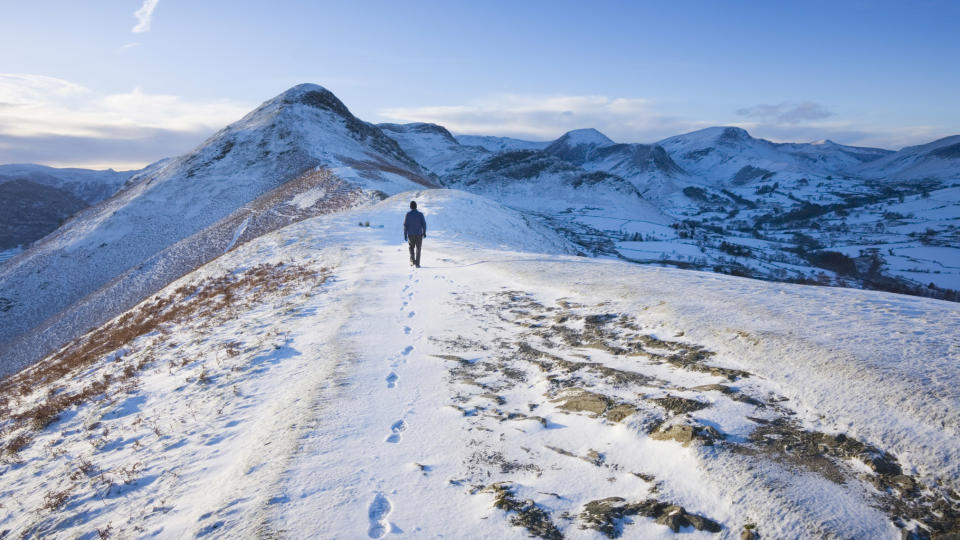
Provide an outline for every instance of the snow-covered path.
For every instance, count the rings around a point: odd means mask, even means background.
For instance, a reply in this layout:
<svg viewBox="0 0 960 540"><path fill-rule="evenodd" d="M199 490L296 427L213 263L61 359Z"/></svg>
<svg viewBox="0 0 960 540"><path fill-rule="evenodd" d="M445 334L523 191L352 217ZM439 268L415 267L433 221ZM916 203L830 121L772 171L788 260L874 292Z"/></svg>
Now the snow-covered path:
<svg viewBox="0 0 960 540"><path fill-rule="evenodd" d="M239 247L164 292L228 275L241 282L263 263L281 263L205 315L180 318L127 344L123 357L110 357L75 375L60 393L130 368L137 382L64 412L0 467L0 534L83 536L107 528L122 536L342 538L543 538L671 537L677 530L696 537L738 538L744 530L759 530L765 538L822 536L892 538L930 520L934 503L948 520L960 514L956 492L960 475L959 311L955 304L879 293L786 285L556 254L565 244L550 232L482 198L453 192L412 193L426 210L430 229L420 270L409 267L398 228L408 198L389 199L375 208L299 223ZM42 387L22 397L21 409L52 394Z"/></svg>

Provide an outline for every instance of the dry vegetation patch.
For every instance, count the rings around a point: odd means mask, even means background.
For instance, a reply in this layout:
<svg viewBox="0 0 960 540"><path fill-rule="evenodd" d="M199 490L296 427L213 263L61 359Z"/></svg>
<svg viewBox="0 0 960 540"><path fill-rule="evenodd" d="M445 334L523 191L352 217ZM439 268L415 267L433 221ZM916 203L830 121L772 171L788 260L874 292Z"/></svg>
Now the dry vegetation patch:
<svg viewBox="0 0 960 540"><path fill-rule="evenodd" d="M309 281L315 286L324 282L330 276L327 269L315 270L296 264L275 263L258 265L245 270L207 278L180 287L170 293L155 295L121 316L76 340L37 364L0 381L0 432L18 434L5 444L4 453L15 454L28 444L31 438L28 432L42 430L58 419L61 413L76 405L96 399L113 391L133 391L136 387L136 374L154 360L150 354L141 354L136 361L126 362L124 358L137 338L156 332L165 333L172 327L199 320L209 323L230 318L239 309L246 309L262 301L267 295L276 293L293 284ZM79 388L69 390L66 386L86 370L101 360L114 360L102 366L103 374ZM50 389L26 406L19 405L42 388Z"/></svg>

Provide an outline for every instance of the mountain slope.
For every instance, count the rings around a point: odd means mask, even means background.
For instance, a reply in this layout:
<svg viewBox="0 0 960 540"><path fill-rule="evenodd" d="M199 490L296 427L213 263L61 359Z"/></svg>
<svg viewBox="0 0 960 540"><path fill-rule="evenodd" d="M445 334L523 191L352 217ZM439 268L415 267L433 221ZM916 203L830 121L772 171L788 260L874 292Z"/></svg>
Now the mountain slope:
<svg viewBox="0 0 960 540"><path fill-rule="evenodd" d="M127 187L108 200L85 210L30 250L0 266L0 291L7 309L0 313L0 374L32 360L73 338L77 331L99 323L127 308L162 286L241 242L305 217L350 207L386 194L431 184L415 162L375 126L356 119L332 93L316 85L299 85L270 100L239 121L223 129L187 155L158 164L131 178Z"/></svg>
<svg viewBox="0 0 960 540"><path fill-rule="evenodd" d="M470 146L459 143L444 127L433 124L421 123L412 124L378 124L379 128L388 136L394 139L405 152L428 170L443 178L451 171L463 167L470 162L482 158L490 153L478 146Z"/></svg>
<svg viewBox="0 0 960 540"><path fill-rule="evenodd" d="M0 166L0 184L8 181L23 180L65 191L89 204L94 204L109 197L119 190L127 180L138 171L93 170L70 168L56 168L32 164L8 164Z"/></svg>
<svg viewBox="0 0 960 540"><path fill-rule="evenodd" d="M744 129L732 127L714 127L668 138L656 143L664 148L678 165L704 182L713 184L740 185L752 183L778 175L778 179L792 175L802 175L823 177L848 172L865 162L879 159L891 152L878 149L848 147L829 142L823 144L777 143L751 137Z"/></svg>
<svg viewBox="0 0 960 540"><path fill-rule="evenodd" d="M10 461L0 465L0 528L18 536L77 536L98 530L119 536L200 536L385 537L389 534L456 538L669 537L672 530L696 537L737 538L746 527L768 538L823 537L899 538L960 532L960 381L952 359L960 313L956 304L882 293L780 284L562 255L568 248L557 234L489 200L453 190L402 193L373 207L303 221L249 242L192 273L35 368L1 383L6 407L0 438ZM419 201L430 226L421 270L408 267L398 227L410 198ZM921 327L923 333L890 331Z"/></svg>
<svg viewBox="0 0 960 540"><path fill-rule="evenodd" d="M874 161L867 162L856 171L866 177L891 180L917 180L930 179L946 181L953 181L960 180L960 135L943 138L924 145L906 147L895 153Z"/></svg>
<svg viewBox="0 0 960 540"><path fill-rule="evenodd" d="M7 250L32 243L54 230L66 219L78 211L86 207L87 203L67 191L25 180L0 181L0 202L5 210L0 215L0 251Z"/></svg>
<svg viewBox="0 0 960 540"><path fill-rule="evenodd" d="M551 144L551 141L529 141L506 137L471 135L459 135L455 137L460 144L468 146L475 146L480 147L495 153L499 152L525 150L542 150Z"/></svg>

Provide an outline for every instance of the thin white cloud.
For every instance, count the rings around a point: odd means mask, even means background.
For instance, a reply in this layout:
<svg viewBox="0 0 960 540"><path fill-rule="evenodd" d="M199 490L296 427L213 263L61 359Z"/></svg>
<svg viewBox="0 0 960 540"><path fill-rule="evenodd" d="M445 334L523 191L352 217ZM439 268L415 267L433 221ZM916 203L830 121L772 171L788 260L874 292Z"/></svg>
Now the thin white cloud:
<svg viewBox="0 0 960 540"><path fill-rule="evenodd" d="M68 160L75 163L79 160L101 163L140 160L144 163L184 152L217 130L237 120L253 108L253 104L225 100L211 101L192 101L175 95L153 94L137 88L129 92L113 94L101 93L70 81L33 74L0 74L0 146L1 162L24 161L61 164ZM130 157L114 154L124 148ZM82 148L85 156L75 155ZM33 152L42 146L44 153Z"/></svg>
<svg viewBox="0 0 960 540"><path fill-rule="evenodd" d="M839 118L825 106L811 101L782 103L778 105L760 105L737 110L735 114L702 120L693 120L661 110L659 104L653 100L641 98L618 98L603 96L540 96L505 94L461 105L447 106L397 107L380 110L379 116L388 122L427 122L442 125L454 133L503 136L537 140L552 140L572 129L595 128L617 142L633 142L650 143L672 136L711 126L725 125L742 127L755 136L779 142L804 142L827 139L844 144L898 149L904 146L926 143L941 137L952 135L939 126L883 126Z"/></svg>
<svg viewBox="0 0 960 540"><path fill-rule="evenodd" d="M111 136L119 129L140 128L187 132L216 129L238 119L251 109L251 105L225 100L206 102L193 102L174 95L152 94L135 87L131 92L116 94L104 94L62 79L30 74L0 74L0 102L6 105L0 109L0 134L19 136L59 135L92 137Z"/></svg>
<svg viewBox="0 0 960 540"><path fill-rule="evenodd" d="M134 33L149 32L153 14L159 0L144 0L142 5L134 14L138 21L131 31Z"/></svg>
<svg viewBox="0 0 960 540"><path fill-rule="evenodd" d="M736 113L742 116L761 119L768 122L783 124L795 124L824 119L833 115L833 113L820 104L809 101L798 103L791 103L787 102L776 105L768 105L764 104L738 109Z"/></svg>
<svg viewBox="0 0 960 540"><path fill-rule="evenodd" d="M626 142L642 140L655 140L681 131L701 127L699 123L688 122L658 113L654 110L652 101L644 98L613 98L605 96L536 96L513 94L504 94L487 99L456 106L399 107L380 110L380 116L393 122L429 122L443 125L455 133L509 136L545 140L555 138L570 130L590 127L600 130L615 140Z"/></svg>
<svg viewBox="0 0 960 540"><path fill-rule="evenodd" d="M142 44L139 42L130 42L132 43L127 43L121 46L120 49L123 50L134 48L139 46Z"/></svg>

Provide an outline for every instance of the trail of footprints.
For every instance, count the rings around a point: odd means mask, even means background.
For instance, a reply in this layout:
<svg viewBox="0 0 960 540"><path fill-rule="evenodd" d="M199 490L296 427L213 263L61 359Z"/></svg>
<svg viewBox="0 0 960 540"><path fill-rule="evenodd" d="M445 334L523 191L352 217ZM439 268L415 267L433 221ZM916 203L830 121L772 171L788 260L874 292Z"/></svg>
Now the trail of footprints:
<svg viewBox="0 0 960 540"><path fill-rule="evenodd" d="M388 517L392 510L392 504L387 496L381 492L377 492L368 508L368 514L370 525L368 532L369 537L375 539L383 538L391 529ZM385 378L386 384L388 389L396 388L399 378L396 370L402 362L403 358L409 356L414 349L413 345L407 345L390 365L391 370ZM407 422L401 418L393 423L390 427L390 432L385 439L385 443L397 444L401 442L403 433L407 428ZM402 292L406 293L401 305L400 312L407 311L413 298L413 292L409 292L411 284L403 286ZM412 331L411 326L403 326L402 330L405 335L410 335ZM407 319L411 319L416 316L414 310L408 310ZM415 279L412 283L417 283L420 279Z"/></svg>

